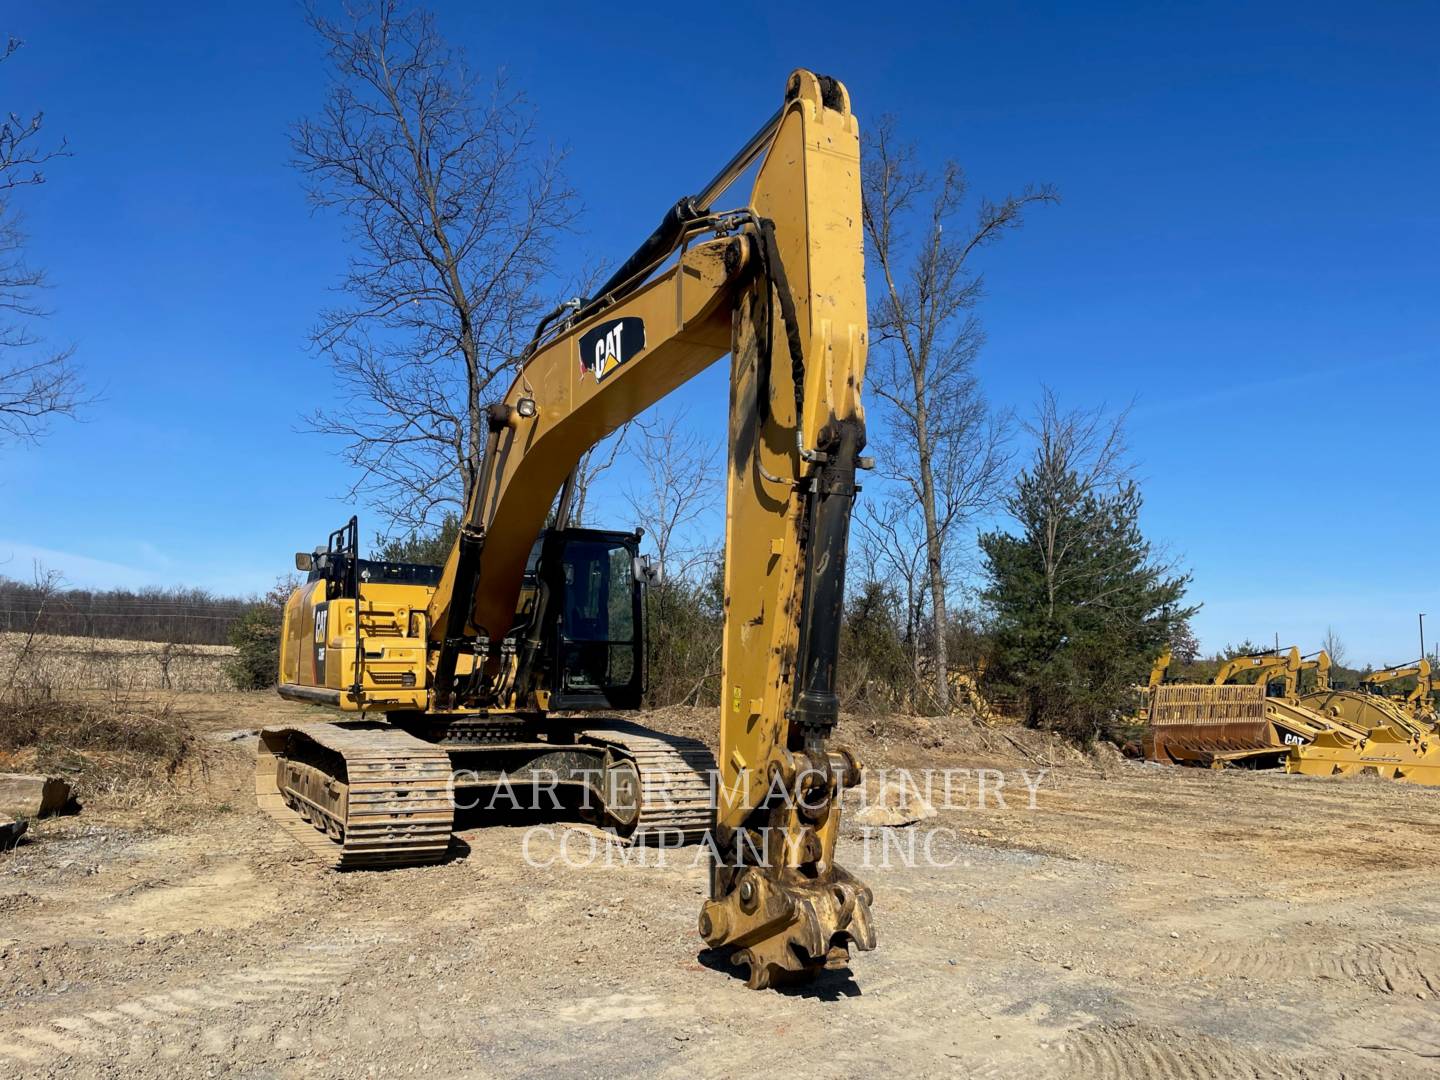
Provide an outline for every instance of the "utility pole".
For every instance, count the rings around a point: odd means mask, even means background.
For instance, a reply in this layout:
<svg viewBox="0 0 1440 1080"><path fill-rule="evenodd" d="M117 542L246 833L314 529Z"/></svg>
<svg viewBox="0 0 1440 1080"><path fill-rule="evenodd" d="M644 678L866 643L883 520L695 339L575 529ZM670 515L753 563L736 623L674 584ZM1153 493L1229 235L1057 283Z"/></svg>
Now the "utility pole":
<svg viewBox="0 0 1440 1080"><path fill-rule="evenodd" d="M1426 656L1424 630L1424 623L1425 613L1419 613L1420 656L1423 660Z"/></svg>

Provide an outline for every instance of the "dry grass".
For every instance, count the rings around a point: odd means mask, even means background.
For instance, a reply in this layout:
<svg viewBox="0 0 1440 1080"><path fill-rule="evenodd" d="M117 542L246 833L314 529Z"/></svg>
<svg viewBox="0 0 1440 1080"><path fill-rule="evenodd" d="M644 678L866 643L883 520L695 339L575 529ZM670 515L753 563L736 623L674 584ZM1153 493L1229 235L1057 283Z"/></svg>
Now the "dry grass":
<svg viewBox="0 0 1440 1080"><path fill-rule="evenodd" d="M112 694L100 698L29 690L11 690L0 695L0 770L37 772L65 777L82 806L120 812L140 823L156 825L184 819L211 805L208 791L215 768L226 764L225 751L199 736L189 722L177 714L168 702L152 702L142 695Z"/></svg>
<svg viewBox="0 0 1440 1080"><path fill-rule="evenodd" d="M226 665L235 657L235 649L227 645L178 645L149 641L8 633L0 634L0 687L48 690L97 689L119 691L172 690L215 693L235 690Z"/></svg>

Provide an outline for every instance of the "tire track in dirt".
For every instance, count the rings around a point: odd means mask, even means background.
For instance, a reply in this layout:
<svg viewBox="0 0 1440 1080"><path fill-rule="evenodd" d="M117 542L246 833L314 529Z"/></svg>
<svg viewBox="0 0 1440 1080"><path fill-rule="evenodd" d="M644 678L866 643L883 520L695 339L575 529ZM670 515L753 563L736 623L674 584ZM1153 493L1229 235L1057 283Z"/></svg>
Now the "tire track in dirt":
<svg viewBox="0 0 1440 1080"><path fill-rule="evenodd" d="M1440 1031L1432 1021L1412 1021L1387 1025L1386 1030L1376 1032L1374 1039L1361 1044L1361 1049L1374 1052L1383 1059L1394 1064L1396 1070L1403 1068L1413 1069L1422 1065L1434 1069L1440 1066Z"/></svg>
<svg viewBox="0 0 1440 1080"><path fill-rule="evenodd" d="M1105 1024L1078 1030L1062 1043L1056 1077L1083 1077L1087 1080L1231 1080L1246 1077L1274 1080L1355 1080L1386 1075L1384 1067L1340 1063L1331 1058L1297 1058L1247 1050L1229 1042L1194 1033L1124 1024Z"/></svg>
<svg viewBox="0 0 1440 1080"><path fill-rule="evenodd" d="M137 996L111 1005L33 1021L0 1033L0 1061L34 1067L52 1064L59 1058L96 1058L113 1056L121 1043L130 1044L140 1028L156 1046L172 1043L201 1025L212 1026L220 1015L289 996L310 997L355 970L366 953L380 944L401 939L394 931L400 917L346 926L343 938L285 946L286 959L244 967L187 983L165 991Z"/></svg>
<svg viewBox="0 0 1440 1080"><path fill-rule="evenodd" d="M1386 942L1361 942L1333 952L1312 943L1243 942L1230 947L1220 944L1209 946L1188 965L1193 973L1204 976L1225 976L1272 982L1307 978L1357 984L1382 993L1423 994L1440 997L1440 947L1421 944L1402 946Z"/></svg>

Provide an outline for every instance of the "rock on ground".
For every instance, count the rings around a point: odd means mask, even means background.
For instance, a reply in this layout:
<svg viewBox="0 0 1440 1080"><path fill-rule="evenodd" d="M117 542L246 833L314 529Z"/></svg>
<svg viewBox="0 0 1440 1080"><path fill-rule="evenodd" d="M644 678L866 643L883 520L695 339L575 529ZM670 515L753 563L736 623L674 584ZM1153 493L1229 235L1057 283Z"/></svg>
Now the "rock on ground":
<svg viewBox="0 0 1440 1080"><path fill-rule="evenodd" d="M71 792L69 784L58 778L34 774L0 773L0 814L12 818L33 819L62 810L70 800Z"/></svg>
<svg viewBox="0 0 1440 1080"><path fill-rule="evenodd" d="M902 826L935 817L937 812L931 804L907 784L893 780L884 784L875 796L853 818L859 825L880 826Z"/></svg>

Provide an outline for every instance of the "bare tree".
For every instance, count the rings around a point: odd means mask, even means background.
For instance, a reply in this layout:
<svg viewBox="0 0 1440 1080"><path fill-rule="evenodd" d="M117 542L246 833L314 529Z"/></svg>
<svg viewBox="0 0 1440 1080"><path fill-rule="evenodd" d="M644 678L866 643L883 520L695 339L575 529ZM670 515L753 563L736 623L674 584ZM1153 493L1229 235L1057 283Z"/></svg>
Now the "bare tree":
<svg viewBox="0 0 1440 1080"><path fill-rule="evenodd" d="M6 694L15 689L17 679L28 667L35 651L37 638L40 634L46 610L64 589L65 583L59 570L45 570L38 560L33 563L33 581L31 592L36 601L35 615L15 656L5 687Z"/></svg>
<svg viewBox="0 0 1440 1080"><path fill-rule="evenodd" d="M655 548L664 579L688 577L707 560L715 545L693 531L704 515L715 506L717 495L716 471L717 449L687 424L687 412L683 409L645 421L632 421L636 434L632 447L633 459L640 469L640 483L627 489L626 498L636 519Z"/></svg>
<svg viewBox="0 0 1440 1080"><path fill-rule="evenodd" d="M899 141L892 118L882 118L865 140L863 218L870 262L883 280L870 314L872 352L866 387L886 405L888 435L878 450L884 475L905 490L913 513L923 520L924 582L929 595L931 660L938 708L948 710L947 614L948 570L964 527L996 502L1007 476L1009 457L1006 436L1008 416L992 412L980 390L973 368L985 336L974 310L983 294L983 278L972 266L973 255L1022 223L1025 210L1033 204L1059 201L1052 187L1029 188L998 203L981 199L972 226L954 228L968 191L964 173L949 161L935 180L919 166L915 146Z"/></svg>
<svg viewBox="0 0 1440 1080"><path fill-rule="evenodd" d="M706 534L704 518L717 503L718 448L690 426L684 409L632 422L629 456L639 468L625 495L633 514L655 550L663 574L658 585L647 590L647 694L652 704L697 701L718 676L722 644L715 576L718 537Z"/></svg>
<svg viewBox="0 0 1440 1080"><path fill-rule="evenodd" d="M1108 569L1102 560L1090 559L1098 537L1108 534L1112 524L1112 508L1106 497L1124 495L1135 487L1124 436L1128 409L1108 418L1103 409L1062 411L1051 388L1045 387L1034 419L1025 425L1036 445L1030 468L1020 476L1008 507L1019 520L1035 522L1048 616L1054 616L1058 597L1076 574L1091 574ZM1103 595L1087 594L1084 603L1103 603Z"/></svg>
<svg viewBox="0 0 1440 1080"><path fill-rule="evenodd" d="M868 569L868 577L887 584L902 607L898 621L910 666L914 689L918 691L924 684L922 668L922 641L929 600L929 591L925 576L926 550L922 518L915 514L913 500L907 490L862 504L862 512L854 518L862 566Z"/></svg>
<svg viewBox="0 0 1440 1080"><path fill-rule="evenodd" d="M86 403L82 381L72 363L72 349L52 349L33 331L33 322L49 314L38 300L38 293L46 287L45 272L30 265L25 256L26 238L21 215L12 204L15 191L44 184L46 178L42 167L54 158L68 156L65 142L47 148L42 141L43 113L38 111L25 116L9 111L0 124L0 442L33 442L45 435L54 417L73 416ZM0 51L0 62L9 61L24 43L11 36Z"/></svg>
<svg viewBox="0 0 1440 1080"><path fill-rule="evenodd" d="M613 466L626 442L630 426L625 424L605 440L596 444L585 452L575 470L575 483L569 523L576 526L583 525L587 520L590 495L603 474ZM605 527L603 519L600 524Z"/></svg>
<svg viewBox="0 0 1440 1080"><path fill-rule="evenodd" d="M1344 667L1348 654L1348 649L1338 633L1332 626L1327 626L1325 634L1322 640L1322 647L1328 655L1333 666L1337 668Z"/></svg>
<svg viewBox="0 0 1440 1080"><path fill-rule="evenodd" d="M485 441L484 403L501 388L491 387L521 350L543 306L539 294L551 270L555 240L573 222L577 204L562 175L560 155L538 148L533 109L501 76L483 83L439 34L431 14L382 0L334 22L312 12L309 21L327 48L332 80L323 112L296 125L292 141L296 167L305 175L313 204L343 213L355 249L341 287L347 302L322 313L313 342L332 361L343 395L337 407L319 409L307 419L310 429L344 439L343 456L360 471L350 495L368 495L395 527L424 530L462 507L480 469Z"/></svg>

